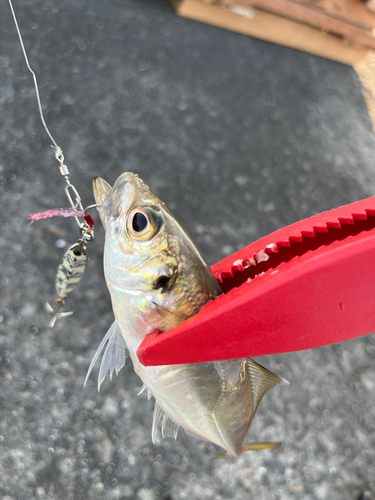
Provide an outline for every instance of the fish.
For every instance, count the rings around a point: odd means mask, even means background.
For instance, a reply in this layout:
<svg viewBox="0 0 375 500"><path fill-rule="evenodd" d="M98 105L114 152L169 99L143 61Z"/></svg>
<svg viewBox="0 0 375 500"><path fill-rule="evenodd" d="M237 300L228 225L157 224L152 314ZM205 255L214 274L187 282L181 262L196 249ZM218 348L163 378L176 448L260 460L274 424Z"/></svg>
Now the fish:
<svg viewBox="0 0 375 500"><path fill-rule="evenodd" d="M154 444L160 443L160 437L176 437L180 427L192 436L214 443L225 450L224 455L239 456L243 451L272 448L281 444L267 442L243 444L260 401L265 393L277 384L287 382L249 358L220 361L164 366L143 366L137 356L137 349L145 336L154 331L164 332L199 312L203 307L223 293L219 283L192 240L167 207L135 173L124 172L112 186L99 176L93 180L94 195L101 220L105 230L104 269L106 283L110 293L115 320L99 346L88 370L85 385L97 360L105 346L98 377L98 391L108 372L111 380L114 372L118 373L124 365L128 352L133 363L135 371L144 384L142 390L155 398L155 403L151 436Z"/></svg>

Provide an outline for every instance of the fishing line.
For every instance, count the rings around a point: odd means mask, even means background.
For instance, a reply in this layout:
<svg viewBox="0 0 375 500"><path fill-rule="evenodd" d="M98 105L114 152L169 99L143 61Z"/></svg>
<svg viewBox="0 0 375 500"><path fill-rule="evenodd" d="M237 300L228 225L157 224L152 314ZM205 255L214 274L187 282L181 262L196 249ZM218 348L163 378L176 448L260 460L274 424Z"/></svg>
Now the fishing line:
<svg viewBox="0 0 375 500"><path fill-rule="evenodd" d="M36 75L32 69L29 63L28 57L25 49L22 36L19 27L13 6L12 2L13 1L9 0L9 3L15 24L21 46L26 63L27 67L32 74L33 77L36 94L40 116L43 125L47 133L51 140L56 151L56 156L59 152L62 156L62 150L57 144L47 126L45 121L44 116L42 109L39 91Z"/></svg>
<svg viewBox="0 0 375 500"><path fill-rule="evenodd" d="M73 312L60 312L61 307L64 305L67 295L72 291L82 278L88 261L87 252L87 243L94 238L94 222L90 215L84 212L88 209L98 205L90 205L85 211L82 205L81 198L77 190L69 179L69 172L68 168L64 163L64 156L62 151L56 142L48 128L44 118L36 75L30 65L17 19L13 6L12 0L8 0L16 28L26 64L33 77L34 84L40 117L45 130L52 142L55 150L55 157L60 164L59 168L60 174L64 179L66 183L65 192L72 209L53 209L37 214L31 214L28 218L32 221L58 215L66 217L74 216L79 228L81 236L76 243L71 246L66 252L58 269L55 281L57 296L57 309L54 311L52 307L47 303L46 308L49 312L53 312L54 314L49 327L53 327L57 318L71 315ZM83 217L83 222L80 221L79 217Z"/></svg>

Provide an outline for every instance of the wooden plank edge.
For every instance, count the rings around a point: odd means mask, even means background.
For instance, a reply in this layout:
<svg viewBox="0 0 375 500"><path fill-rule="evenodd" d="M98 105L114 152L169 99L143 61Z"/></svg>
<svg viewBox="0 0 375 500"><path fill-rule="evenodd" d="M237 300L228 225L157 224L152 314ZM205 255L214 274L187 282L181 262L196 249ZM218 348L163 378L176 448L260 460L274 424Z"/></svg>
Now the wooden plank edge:
<svg viewBox="0 0 375 500"><path fill-rule="evenodd" d="M372 121L373 129L375 132L375 51L370 51L367 58L355 67L362 85L362 93L364 97L368 110L370 117Z"/></svg>
<svg viewBox="0 0 375 500"><path fill-rule="evenodd" d="M256 38L313 54L322 57L345 64L354 66L364 59L369 49L362 45L353 43L335 35L329 34L301 23L257 9L234 9L228 10L218 5L206 4L198 0L169 0L179 16L212 25Z"/></svg>
<svg viewBox="0 0 375 500"><path fill-rule="evenodd" d="M249 8L255 8L302 23L323 31L343 37L354 42L375 50L375 37L373 31L373 27L352 23L348 20L335 16L312 5L298 3L294 0L224 0L225 7L236 6L240 5ZM366 6L360 6L365 10Z"/></svg>

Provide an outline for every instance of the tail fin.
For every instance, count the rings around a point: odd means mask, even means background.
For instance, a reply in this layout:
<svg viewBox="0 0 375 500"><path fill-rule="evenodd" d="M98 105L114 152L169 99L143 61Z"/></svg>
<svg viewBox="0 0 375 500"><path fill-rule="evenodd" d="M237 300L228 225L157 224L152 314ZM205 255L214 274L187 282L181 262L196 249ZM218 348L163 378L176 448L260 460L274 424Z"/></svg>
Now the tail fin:
<svg viewBox="0 0 375 500"><path fill-rule="evenodd" d="M249 443L242 447L242 452L249 451L257 451L267 449L275 448L280 446L282 442L256 442L252 443Z"/></svg>
<svg viewBox="0 0 375 500"><path fill-rule="evenodd" d="M249 443L242 447L242 451L241 453L248 451L258 451L266 449L270 449L278 447L281 445L281 442L252 442L254 443ZM219 460L231 455L227 452L224 453L219 455L212 460Z"/></svg>

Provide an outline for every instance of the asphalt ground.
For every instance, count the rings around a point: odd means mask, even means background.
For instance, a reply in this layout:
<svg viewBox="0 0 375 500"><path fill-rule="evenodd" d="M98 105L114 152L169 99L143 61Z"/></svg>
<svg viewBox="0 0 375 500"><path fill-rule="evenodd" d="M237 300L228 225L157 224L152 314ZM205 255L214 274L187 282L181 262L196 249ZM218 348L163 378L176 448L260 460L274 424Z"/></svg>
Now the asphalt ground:
<svg viewBox="0 0 375 500"><path fill-rule="evenodd" d="M66 309L75 308L75 314L48 328L49 317L44 308L45 301L54 301L54 275L65 248L77 239L77 229L73 220L54 219L27 226L27 214L67 205L56 162L38 114L31 76L26 69L7 1L0 2L0 188L1 192L0 403L0 499L161 499L354 500L375 499L375 334L329 347L262 358L259 362L291 382L289 387L279 386L264 396L247 440L282 440L278 450L246 453L238 459L212 460L220 450L180 432L176 442L170 439L157 446L151 444L153 401L137 394L141 384L129 361L112 383L106 380L99 394L96 389L97 367L85 390L82 383L96 348L114 318L102 270L103 231L98 220L95 241L89 247L90 262L83 281L67 301ZM98 174L111 183L125 170L137 172L168 205L190 233L210 264L279 227L316 213L375 194L374 160L375 152L374 134L355 71L347 66L176 17L166 0L75 0L19 0L14 2L31 64L37 73L47 124L64 153L72 178L86 205L93 203L91 181Z"/></svg>

